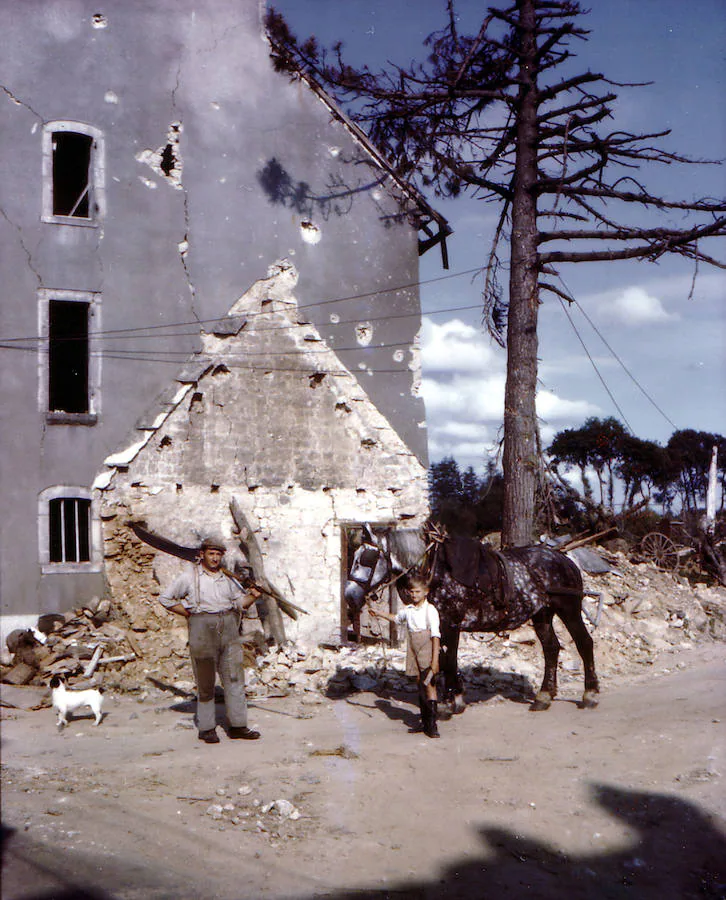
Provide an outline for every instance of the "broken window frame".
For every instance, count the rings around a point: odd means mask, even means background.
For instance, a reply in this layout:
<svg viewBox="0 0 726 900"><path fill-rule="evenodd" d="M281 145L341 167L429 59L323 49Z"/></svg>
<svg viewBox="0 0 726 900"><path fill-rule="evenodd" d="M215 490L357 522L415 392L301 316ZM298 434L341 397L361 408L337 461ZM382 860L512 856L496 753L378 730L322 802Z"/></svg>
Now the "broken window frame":
<svg viewBox="0 0 726 900"><path fill-rule="evenodd" d="M95 127L79 122L67 120L58 120L44 124L42 138L42 221L49 223L97 227L105 215L105 173L103 133ZM88 164L88 216L83 216L72 213L63 216L55 212L54 175L56 134L70 133L84 136L90 139L90 156ZM81 202L82 195L76 200L76 209Z"/></svg>
<svg viewBox="0 0 726 900"><path fill-rule="evenodd" d="M101 524L97 503L89 488L77 486L53 486L41 492L38 499L38 532L39 558L42 574L96 573L102 571L102 545ZM88 559L67 559L74 556L78 557L86 546ZM62 558L53 560L52 556L57 554L57 546L60 545ZM51 533L53 528L59 531L55 536ZM69 540L74 543L72 550L68 545ZM55 511L61 515L59 520Z"/></svg>
<svg viewBox="0 0 726 900"><path fill-rule="evenodd" d="M39 377L38 398L39 409L45 416L46 423L53 425L96 425L101 409L101 389L102 361L99 334L101 330L101 294L92 292L44 289L38 292L38 332L41 338L39 342L38 373ZM53 300L84 303L88 310L87 349L88 368L87 375L87 412L71 412L50 409L51 349L50 316L51 304Z"/></svg>

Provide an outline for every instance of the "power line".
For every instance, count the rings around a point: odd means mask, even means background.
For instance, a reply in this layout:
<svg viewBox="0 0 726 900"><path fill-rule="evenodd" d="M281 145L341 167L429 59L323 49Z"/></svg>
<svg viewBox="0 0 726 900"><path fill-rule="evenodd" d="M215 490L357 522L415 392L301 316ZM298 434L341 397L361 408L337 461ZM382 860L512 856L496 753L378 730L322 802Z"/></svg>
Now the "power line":
<svg viewBox="0 0 726 900"><path fill-rule="evenodd" d="M653 406L676 431L678 426L673 422L644 388L626 366L607 341L578 302L574 299L574 303L599 337L636 386L646 398Z"/></svg>
<svg viewBox="0 0 726 900"><path fill-rule="evenodd" d="M481 309L481 303L456 307L447 307L435 310L368 317L363 320L359 317L333 322L329 326L335 327L347 324L356 324L412 318L469 311ZM199 337L199 328L193 331L174 332L162 334L140 333L126 333L120 330L96 331L75 335L65 335L63 341L86 341L89 335L94 338L136 339L145 338L156 340L174 337ZM34 337L0 339L0 349L14 349L35 350L35 347L15 347L12 345L29 342L36 344L47 343L48 337ZM255 333L305 327L305 325L315 323L290 323L256 327ZM184 327L193 323L179 323L178 325L152 326L152 328L171 327ZM224 321L225 317L205 321L217 323ZM263 314L250 314L254 316Z"/></svg>
<svg viewBox="0 0 726 900"><path fill-rule="evenodd" d="M565 313L582 347L604 388L629 430L634 433L623 412L600 372L595 362L585 344L566 307L563 299L558 297Z"/></svg>
<svg viewBox="0 0 726 900"><path fill-rule="evenodd" d="M170 328L194 328L194 331L160 335L163 337L198 336L200 326L224 321L230 316L225 315L207 319L197 319L188 321L139 326L132 328L94 331L94 336L130 336L137 335L150 337L152 332ZM382 288L372 291L314 302L297 306L298 310L309 309L321 306L392 293L480 272L481 268L478 267L458 272L387 288ZM429 311L417 311L403 314L383 315L365 319L372 321L414 317L475 309L479 308L479 304ZM0 338L0 346L6 348L6 344L30 341L42 341L47 339L35 334L35 336ZM362 321L360 316L356 318L329 324L334 326ZM267 313L241 313L248 319L268 315ZM298 325L280 326L274 327L298 327Z"/></svg>
<svg viewBox="0 0 726 900"><path fill-rule="evenodd" d="M631 372L587 314L575 297L569 287L559 275L559 280L571 299L570 302L576 306L606 347L613 357L636 386L651 404L676 431L678 427L660 407ZM574 330L584 347L584 343L563 303L563 307ZM599 377L603 380L586 348L585 350ZM606 386L607 391L616 407L620 409Z"/></svg>

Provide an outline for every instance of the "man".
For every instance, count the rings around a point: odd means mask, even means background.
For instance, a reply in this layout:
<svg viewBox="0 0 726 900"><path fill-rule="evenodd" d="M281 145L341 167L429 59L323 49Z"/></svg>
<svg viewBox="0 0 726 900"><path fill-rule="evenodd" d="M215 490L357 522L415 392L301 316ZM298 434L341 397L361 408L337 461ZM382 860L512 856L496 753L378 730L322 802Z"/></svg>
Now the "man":
<svg viewBox="0 0 726 900"><path fill-rule="evenodd" d="M253 740L260 738L260 733L248 727L243 661L243 649L239 631L240 615L255 602L260 593L253 589L246 592L223 572L221 563L226 548L222 540L213 537L203 540L200 561L181 574L159 597L164 607L188 620L190 653L197 690L197 723L200 740L210 744L219 742L216 726L214 692L217 671L223 687L229 738Z"/></svg>

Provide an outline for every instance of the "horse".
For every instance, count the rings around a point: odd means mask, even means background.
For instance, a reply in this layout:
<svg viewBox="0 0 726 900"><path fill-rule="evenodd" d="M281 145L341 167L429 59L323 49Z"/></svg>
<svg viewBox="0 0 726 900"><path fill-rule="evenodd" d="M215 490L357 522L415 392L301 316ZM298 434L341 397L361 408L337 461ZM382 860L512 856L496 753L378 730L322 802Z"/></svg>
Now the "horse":
<svg viewBox="0 0 726 900"><path fill-rule="evenodd" d="M530 706L531 711L547 710L557 694L557 673L560 645L553 626L553 619L556 614L571 636L582 660L584 669L584 691L579 707L592 708L598 704L599 684L595 669L593 641L582 617L583 589L582 575L576 564L563 553L543 545L510 548L499 551L472 539L446 537L441 531L406 528L378 531L365 525L362 544L355 552L344 590L350 616L356 616L370 597L392 583L405 601L407 597L407 579L411 574L425 575L429 581L429 601L438 609L441 626L441 672L444 682L444 701L455 714L464 711L463 681L456 665L460 632L497 633L514 630L530 620L542 647L544 658L544 674L541 686Z"/></svg>

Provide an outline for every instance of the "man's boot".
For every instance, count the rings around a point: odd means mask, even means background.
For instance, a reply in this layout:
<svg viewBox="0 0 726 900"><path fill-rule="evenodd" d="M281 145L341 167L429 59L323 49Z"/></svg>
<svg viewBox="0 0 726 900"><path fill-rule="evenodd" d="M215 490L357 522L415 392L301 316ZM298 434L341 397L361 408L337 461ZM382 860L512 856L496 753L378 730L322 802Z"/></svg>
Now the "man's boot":
<svg viewBox="0 0 726 900"><path fill-rule="evenodd" d="M424 719L424 731L427 736L431 738L439 738L440 736L437 725L437 700L428 700L426 703L426 715Z"/></svg>

